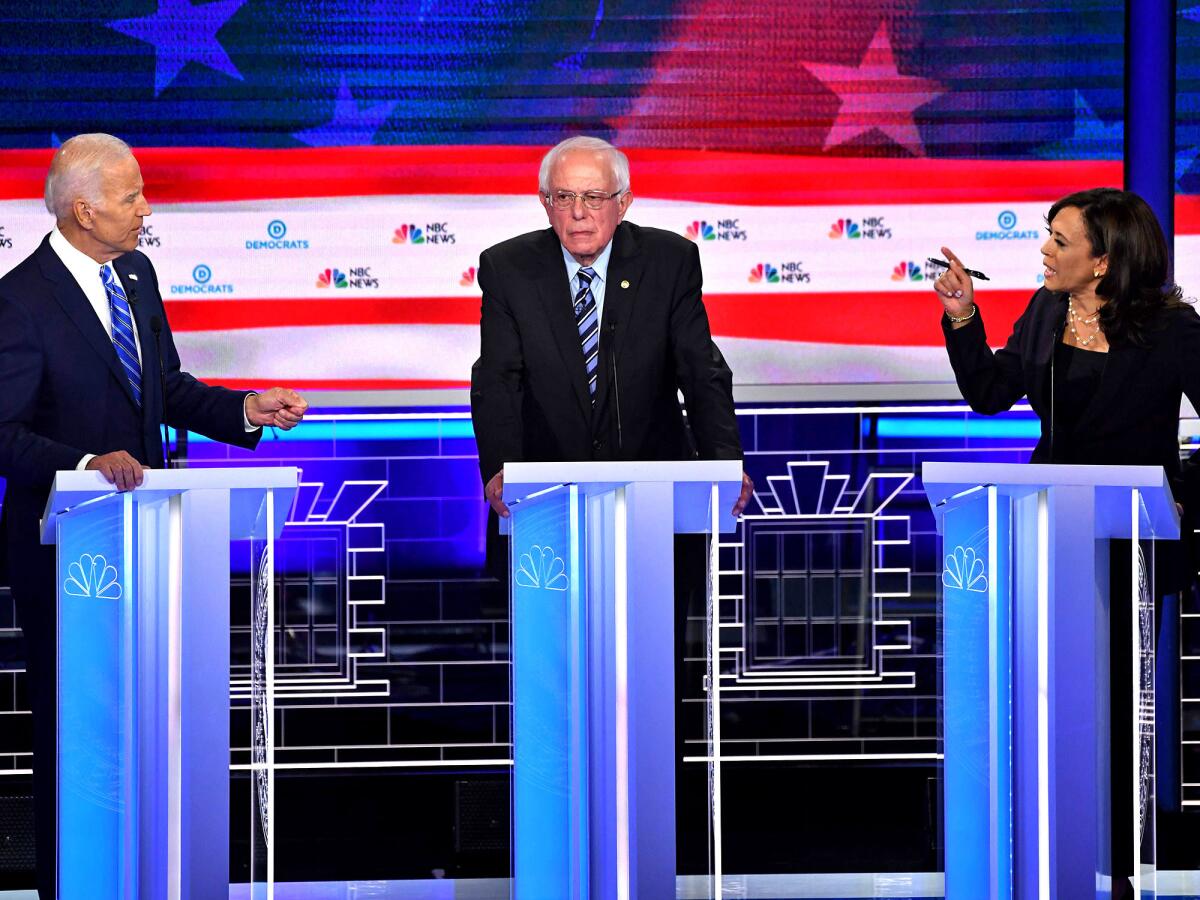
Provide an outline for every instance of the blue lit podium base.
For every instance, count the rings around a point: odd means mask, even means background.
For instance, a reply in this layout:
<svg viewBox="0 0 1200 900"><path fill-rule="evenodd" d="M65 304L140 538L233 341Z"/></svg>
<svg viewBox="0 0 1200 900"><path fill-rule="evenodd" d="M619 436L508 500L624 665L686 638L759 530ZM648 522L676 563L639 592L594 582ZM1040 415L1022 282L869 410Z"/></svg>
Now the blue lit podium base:
<svg viewBox="0 0 1200 900"><path fill-rule="evenodd" d="M58 896L64 900L208 900L228 893L230 540L250 540L255 558L253 684L254 755L252 801L253 898L267 900L273 896L271 799L273 770L273 542L282 528L298 483L297 468L148 470L141 488L118 495L98 472L58 472L43 523L43 542L58 544Z"/></svg>
<svg viewBox="0 0 1200 900"><path fill-rule="evenodd" d="M888 872L876 873L766 874L724 876L725 895L745 900L866 900L870 898L945 898L943 875L939 872ZM461 900L511 900L511 881L506 878L480 878L476 879L378 880L303 883L278 882L275 893L277 900ZM1158 900L1190 900L1200 895L1200 872L1158 870ZM678 876L674 896L678 900L703 900L709 896L710 879L706 876ZM39 900L33 891L0 891L0 900ZM228 900L252 900L249 885L237 884L230 887Z"/></svg>
<svg viewBox="0 0 1200 900"><path fill-rule="evenodd" d="M950 463L925 463L922 478L943 537L943 670L945 889L948 897L1018 900L1108 897L1111 889L1112 804L1110 800L1109 619L1113 601L1131 617L1132 728L1127 738L1135 766L1126 790L1134 811L1129 850L1134 862L1134 886L1141 897L1155 897L1154 824L1153 586L1138 541L1179 538L1179 517L1162 468ZM1109 538L1132 540L1128 599L1111 599Z"/></svg>
<svg viewBox="0 0 1200 900"><path fill-rule="evenodd" d="M737 521L729 514L742 484L740 460L630 463L519 463L504 466L504 497L510 508L513 683L513 896L519 900L579 900L622 897L632 900L658 900L675 894L674 697L674 534L733 531Z"/></svg>

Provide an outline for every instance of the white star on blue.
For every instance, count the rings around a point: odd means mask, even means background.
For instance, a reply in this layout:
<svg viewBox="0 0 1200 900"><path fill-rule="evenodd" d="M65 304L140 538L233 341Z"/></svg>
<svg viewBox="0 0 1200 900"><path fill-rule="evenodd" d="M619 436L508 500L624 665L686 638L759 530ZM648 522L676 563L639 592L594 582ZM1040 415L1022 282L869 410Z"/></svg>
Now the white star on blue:
<svg viewBox="0 0 1200 900"><path fill-rule="evenodd" d="M1081 92L1075 91L1075 117L1073 135L1069 138L1044 145L1037 152L1042 158L1090 160L1105 159L1120 159L1123 153L1123 123L1119 120L1110 125L1106 123L1097 115Z"/></svg>
<svg viewBox="0 0 1200 900"><path fill-rule="evenodd" d="M194 5L188 0L159 0L158 11L151 16L107 22L107 26L121 33L153 45L156 53L155 95L160 94L176 77L188 62L194 62L240 80L244 79L218 40L217 33L247 0L216 0L210 3Z"/></svg>
<svg viewBox="0 0 1200 900"><path fill-rule="evenodd" d="M333 116L327 123L293 133L294 137L304 143L314 147L337 146L358 146L371 144L375 135L389 117L399 102L393 100L369 103L364 106L354 99L345 77L342 77L335 100Z"/></svg>

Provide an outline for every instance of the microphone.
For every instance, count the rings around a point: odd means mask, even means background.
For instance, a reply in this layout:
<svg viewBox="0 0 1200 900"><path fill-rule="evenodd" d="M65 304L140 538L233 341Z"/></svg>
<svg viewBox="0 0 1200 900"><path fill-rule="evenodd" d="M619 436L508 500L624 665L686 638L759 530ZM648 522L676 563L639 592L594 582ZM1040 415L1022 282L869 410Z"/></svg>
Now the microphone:
<svg viewBox="0 0 1200 900"><path fill-rule="evenodd" d="M165 375L161 349L161 334L163 327L163 322L160 316L154 314L150 320L150 327L154 336L159 375L161 403L160 422L160 430L162 436L165 468L172 468L172 463L170 451L169 436L166 423L167 413L167 399L165 385Z"/></svg>
<svg viewBox="0 0 1200 900"><path fill-rule="evenodd" d="M615 342L615 333L617 324L615 319L608 324L607 341L610 363L611 382L615 406L618 444L618 451L623 452L623 440L620 405Z"/></svg>
<svg viewBox="0 0 1200 900"><path fill-rule="evenodd" d="M1056 369L1055 363L1058 345L1061 341L1067 326L1067 321L1065 313L1063 320L1053 331L1050 359L1050 453L1049 463L1054 463L1058 461L1055 456L1055 419Z"/></svg>

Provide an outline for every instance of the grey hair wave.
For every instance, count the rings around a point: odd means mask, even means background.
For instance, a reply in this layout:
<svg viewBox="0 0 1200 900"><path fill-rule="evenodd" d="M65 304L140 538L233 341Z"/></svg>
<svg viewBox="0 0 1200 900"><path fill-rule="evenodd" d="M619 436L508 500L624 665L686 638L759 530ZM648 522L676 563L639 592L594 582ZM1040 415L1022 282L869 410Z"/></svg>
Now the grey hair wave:
<svg viewBox="0 0 1200 900"><path fill-rule="evenodd" d="M82 198L94 203L100 200L100 175L106 164L132 155L132 150L126 142L112 135L101 133L89 133L74 136L63 143L53 157L45 180L44 197L47 210L59 220L69 218L75 200Z"/></svg>
<svg viewBox="0 0 1200 900"><path fill-rule="evenodd" d="M624 153L610 143L597 137L579 135L565 139L548 151L542 159L539 170L539 190L544 195L548 195L550 187L550 175L555 165L565 153L581 151L605 154L610 162L617 192L626 193L630 187L630 173L628 159Z"/></svg>

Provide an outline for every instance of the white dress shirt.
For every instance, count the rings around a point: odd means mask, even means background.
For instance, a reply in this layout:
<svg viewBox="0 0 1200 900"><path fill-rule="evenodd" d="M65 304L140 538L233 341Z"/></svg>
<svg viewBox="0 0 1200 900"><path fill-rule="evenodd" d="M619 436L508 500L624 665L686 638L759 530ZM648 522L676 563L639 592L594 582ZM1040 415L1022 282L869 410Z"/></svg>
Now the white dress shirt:
<svg viewBox="0 0 1200 900"><path fill-rule="evenodd" d="M102 265L73 246L55 226L50 234L49 241L50 245L76 281L91 305L110 339L112 338L112 327L110 305L101 276L101 269L107 267L112 270L114 280L125 291L126 297L130 296L128 287L109 263ZM142 359L137 324L133 321L134 342L140 364Z"/></svg>

